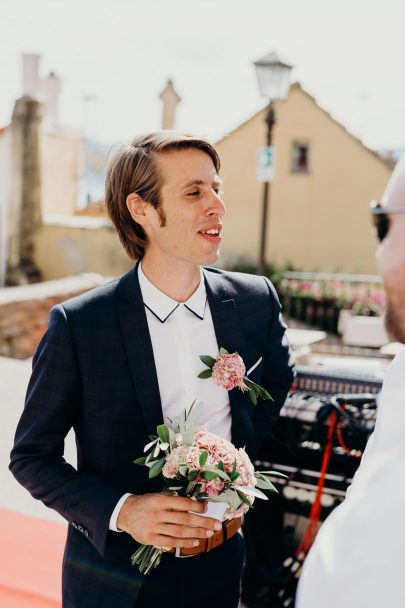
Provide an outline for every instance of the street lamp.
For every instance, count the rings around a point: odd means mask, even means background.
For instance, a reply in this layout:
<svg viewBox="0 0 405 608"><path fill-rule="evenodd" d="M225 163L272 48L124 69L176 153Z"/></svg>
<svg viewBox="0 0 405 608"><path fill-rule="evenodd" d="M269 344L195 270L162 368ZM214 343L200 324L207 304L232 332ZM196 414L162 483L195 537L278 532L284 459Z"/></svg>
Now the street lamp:
<svg viewBox="0 0 405 608"><path fill-rule="evenodd" d="M254 62L260 94L268 100L268 109L266 115L265 121L267 125L266 147L260 151L265 170L259 178L264 183L263 194L260 250L258 266L258 274L265 275L265 256L267 225L267 220L269 204L270 188L270 181L272 180L273 162L274 153L271 147L272 135L272 129L275 122L275 114L273 105L273 101L285 99L289 91L291 66L281 61L274 51L264 57Z"/></svg>

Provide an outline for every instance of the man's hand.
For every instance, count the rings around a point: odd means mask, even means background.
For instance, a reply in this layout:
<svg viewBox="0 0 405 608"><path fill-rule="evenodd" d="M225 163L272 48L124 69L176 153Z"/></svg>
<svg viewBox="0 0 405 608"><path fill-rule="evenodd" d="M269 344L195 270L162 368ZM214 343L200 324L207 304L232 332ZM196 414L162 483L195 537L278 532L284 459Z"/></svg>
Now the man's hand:
<svg viewBox="0 0 405 608"><path fill-rule="evenodd" d="M197 501L187 498L156 493L128 497L122 506L117 519L117 528L128 533L138 542L142 544L168 548L179 547L190 547L197 546L200 539L212 536L215 531L221 530L221 523L215 519L197 514L204 513L207 509L205 501ZM189 512L194 511L198 513Z"/></svg>

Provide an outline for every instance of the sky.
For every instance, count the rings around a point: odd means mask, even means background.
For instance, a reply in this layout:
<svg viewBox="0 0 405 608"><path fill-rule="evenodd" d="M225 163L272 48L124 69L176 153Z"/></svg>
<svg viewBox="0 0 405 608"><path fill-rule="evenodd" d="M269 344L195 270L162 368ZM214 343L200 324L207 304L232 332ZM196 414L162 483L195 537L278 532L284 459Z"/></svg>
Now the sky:
<svg viewBox="0 0 405 608"><path fill-rule="evenodd" d="M61 78L60 119L63 124L86 129L87 135L107 144L125 141L138 133L160 128L161 103L158 97L168 78L172 78L182 101L178 108L176 127L181 130L203 134L214 140L220 138L265 105L266 101L259 95L253 62L274 49L293 67L292 80L297 81L329 112L347 128L372 148L405 148L405 2L400 0L0 0L0 127L9 122L14 102L22 93L22 53L37 53L41 55L41 76L46 77L51 70Z"/></svg>

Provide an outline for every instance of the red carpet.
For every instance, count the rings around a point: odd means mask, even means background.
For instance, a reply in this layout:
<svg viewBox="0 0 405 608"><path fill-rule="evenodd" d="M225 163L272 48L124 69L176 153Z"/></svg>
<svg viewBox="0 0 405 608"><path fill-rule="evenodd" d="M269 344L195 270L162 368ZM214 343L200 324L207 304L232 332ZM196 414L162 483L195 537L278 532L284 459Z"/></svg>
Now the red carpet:
<svg viewBox="0 0 405 608"><path fill-rule="evenodd" d="M64 544L66 536L66 526L26 516L6 510L0 508L0 608L61 608L61 567Z"/></svg>

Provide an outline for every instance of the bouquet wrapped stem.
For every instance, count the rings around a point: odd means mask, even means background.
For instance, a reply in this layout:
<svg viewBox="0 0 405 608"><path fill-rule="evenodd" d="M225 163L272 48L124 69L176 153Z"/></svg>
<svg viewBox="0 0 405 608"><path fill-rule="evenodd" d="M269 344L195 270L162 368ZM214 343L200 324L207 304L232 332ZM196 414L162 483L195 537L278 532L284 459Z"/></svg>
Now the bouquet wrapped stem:
<svg viewBox="0 0 405 608"><path fill-rule="evenodd" d="M147 455L135 460L136 464L149 467L149 478L162 475L164 483L164 491L180 496L212 502L220 502L228 505L224 515L225 520L241 516L251 508L255 498L268 499L264 492L278 492L268 476L285 476L274 471L264 472L256 472L244 449L238 449L230 442L192 423L197 413L193 403L190 409L171 421L172 427L163 424L157 427L157 435L150 437L150 441L143 450ZM146 545L141 545L131 557L132 565L137 565L142 573L146 574L159 565L165 548Z"/></svg>

